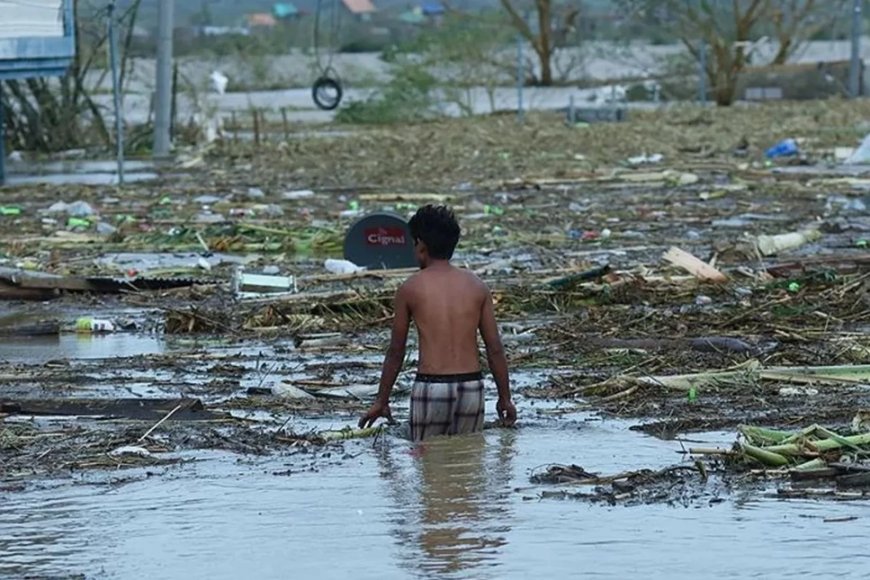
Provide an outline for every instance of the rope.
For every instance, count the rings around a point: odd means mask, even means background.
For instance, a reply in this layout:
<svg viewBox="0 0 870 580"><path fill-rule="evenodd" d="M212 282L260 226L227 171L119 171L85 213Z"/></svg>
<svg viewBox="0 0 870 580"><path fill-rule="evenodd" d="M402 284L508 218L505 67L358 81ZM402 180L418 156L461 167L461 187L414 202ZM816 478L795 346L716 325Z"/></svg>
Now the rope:
<svg viewBox="0 0 870 580"><path fill-rule="evenodd" d="M340 15L339 0L332 0L329 28L330 39L329 46L328 61L324 67L321 57L321 16L323 9L323 0L317 0L314 22L313 41L313 48L318 76L312 87L312 97L316 105L323 110L334 110L339 104L343 95L342 85L335 70L332 65L336 50L335 44L339 36L340 25L339 20Z"/></svg>
<svg viewBox="0 0 870 580"><path fill-rule="evenodd" d="M338 38L340 27L339 19L340 15L338 0L332 0L332 3L329 26L329 45L328 60L326 66L323 66L321 56L321 17L323 10L323 0L317 0L314 22L313 43L313 49L315 57L315 62L319 75L324 76L333 69L332 64L336 50L335 45Z"/></svg>

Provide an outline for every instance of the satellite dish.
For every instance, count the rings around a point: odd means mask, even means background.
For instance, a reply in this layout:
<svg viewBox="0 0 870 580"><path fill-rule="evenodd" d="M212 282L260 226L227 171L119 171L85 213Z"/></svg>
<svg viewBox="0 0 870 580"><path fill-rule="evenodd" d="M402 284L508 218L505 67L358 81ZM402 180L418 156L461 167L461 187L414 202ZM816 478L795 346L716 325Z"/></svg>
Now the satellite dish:
<svg viewBox="0 0 870 580"><path fill-rule="evenodd" d="M391 269L410 268L418 265L414 253L414 243L407 222L399 215L388 212L380 212L367 215L355 222L348 231L344 243L344 258L357 265L370 269Z"/></svg>

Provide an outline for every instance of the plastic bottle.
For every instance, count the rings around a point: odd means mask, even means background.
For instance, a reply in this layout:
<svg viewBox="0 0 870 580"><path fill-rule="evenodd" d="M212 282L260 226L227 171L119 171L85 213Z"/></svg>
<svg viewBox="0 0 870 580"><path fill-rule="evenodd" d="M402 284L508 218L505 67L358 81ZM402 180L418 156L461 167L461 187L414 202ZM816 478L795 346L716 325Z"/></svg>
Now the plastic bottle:
<svg viewBox="0 0 870 580"><path fill-rule="evenodd" d="M111 333L115 331L115 327L111 321L102 319L95 319L87 317L81 317L76 322L76 332L84 334Z"/></svg>

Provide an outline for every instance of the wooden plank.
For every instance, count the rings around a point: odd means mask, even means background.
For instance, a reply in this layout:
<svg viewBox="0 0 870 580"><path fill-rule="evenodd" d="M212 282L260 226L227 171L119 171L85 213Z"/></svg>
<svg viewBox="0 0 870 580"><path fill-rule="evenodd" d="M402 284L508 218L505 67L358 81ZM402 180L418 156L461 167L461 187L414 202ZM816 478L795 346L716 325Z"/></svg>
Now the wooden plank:
<svg viewBox="0 0 870 580"><path fill-rule="evenodd" d="M725 282L728 280L727 276L717 269L689 253L677 247L672 247L664 254L663 259L687 271L691 274L700 279L716 282Z"/></svg>

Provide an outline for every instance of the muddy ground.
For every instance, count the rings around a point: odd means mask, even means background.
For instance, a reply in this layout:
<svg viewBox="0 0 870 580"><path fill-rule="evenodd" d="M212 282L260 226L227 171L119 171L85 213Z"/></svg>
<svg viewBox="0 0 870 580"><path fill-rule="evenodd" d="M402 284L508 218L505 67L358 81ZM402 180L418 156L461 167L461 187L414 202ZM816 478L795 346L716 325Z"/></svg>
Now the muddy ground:
<svg viewBox="0 0 870 580"><path fill-rule="evenodd" d="M343 445L321 422L332 418L335 430L351 425L373 395L389 324L391 294L408 272L376 272L347 276L326 274L323 259L341 256L342 234L358 214L385 209L409 215L419 203L444 201L455 206L464 231L456 262L479 273L492 286L512 369L520 378L521 430L529 417L582 410L633 421L636 429L659 438L690 438L694 432L733 431L743 423L794 430L816 423L847 431L870 405L868 380L824 381L769 378L750 372L727 381L702 381L688 389L666 387L645 378L742 368L772 368L870 364L870 213L870 180L861 169L838 166L834 147L855 147L868 104L829 102L716 110L684 109L635 116L627 123L573 127L554 116L531 117L523 127L507 116L342 133L275 144L220 143L205 151L187 152L155 181L124 186L22 186L3 190L3 205L20 211L0 217L3 266L65 275L189 280L180 288L138 291L121 286L108 293L42 289L29 295L7 285L2 310L4 341L18 348L0 366L0 485L10 490L42 477L74 476L84 470L163 465L184 460L178 451L219 448L242 455L279 454L341 458ZM87 358L36 341L28 356L28 327L50 328L51 341L113 339L71 337L74 320L83 315L115 320L119 333L162 343L145 354L106 342ZM232 293L232 274L239 268L298 276L299 295L238 300ZM661 259L672 245L718 267L728 280L707 282ZM818 230L821 238L768 257L757 252L756 235ZM614 501L643 483L699 471L692 461L676 470L636 476L620 489L603 488L596 499ZM802 156L768 162L762 150L783 137L800 138ZM48 209L58 201L88 203L81 216ZM663 162L639 166L627 162L629 156L663 154ZM415 365L411 356L399 386L407 388ZM739 478L759 466L742 465Z"/></svg>

